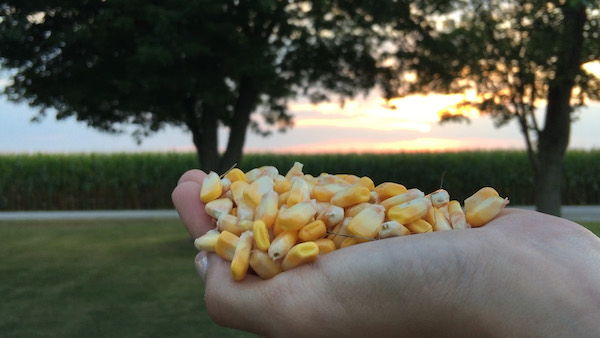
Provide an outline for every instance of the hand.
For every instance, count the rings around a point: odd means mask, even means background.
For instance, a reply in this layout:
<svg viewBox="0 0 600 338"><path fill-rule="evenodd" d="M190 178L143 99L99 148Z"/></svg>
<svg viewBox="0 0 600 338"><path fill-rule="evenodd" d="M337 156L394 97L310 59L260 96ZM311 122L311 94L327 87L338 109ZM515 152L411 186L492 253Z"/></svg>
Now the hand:
<svg viewBox="0 0 600 338"><path fill-rule="evenodd" d="M242 282L234 282L231 277L229 264L214 254L208 254L205 299L209 315L217 324L271 336L450 336L600 336L600 239L584 228L569 221L535 212L513 209L504 211L498 218L481 228L430 233L393 238L356 245L321 256L315 262L278 275L268 281L250 275ZM195 238L214 227L214 222L205 212L198 196L205 174L197 169L183 174L172 195L173 201L190 234ZM202 260L206 253L200 253L198 259Z"/></svg>

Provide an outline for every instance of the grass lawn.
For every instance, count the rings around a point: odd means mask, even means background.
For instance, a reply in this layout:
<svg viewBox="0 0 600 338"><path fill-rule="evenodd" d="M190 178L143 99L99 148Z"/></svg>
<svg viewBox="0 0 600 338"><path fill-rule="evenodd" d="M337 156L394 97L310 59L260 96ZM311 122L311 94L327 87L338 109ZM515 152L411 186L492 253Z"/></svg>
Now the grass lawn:
<svg viewBox="0 0 600 338"><path fill-rule="evenodd" d="M226 337L249 336L242 332L220 328L210 320L203 305L202 287L193 265L195 251L179 221L167 220L90 221L0 222L0 296L0 337L30 337L37 336L60 337ZM583 224L600 236L600 222Z"/></svg>
<svg viewBox="0 0 600 338"><path fill-rule="evenodd" d="M227 337L250 336L239 331L224 329L211 322L204 307L201 281L194 270L193 259L196 251L181 224L174 220L103 221L91 221L0 222L0 336L5 337L196 337Z"/></svg>

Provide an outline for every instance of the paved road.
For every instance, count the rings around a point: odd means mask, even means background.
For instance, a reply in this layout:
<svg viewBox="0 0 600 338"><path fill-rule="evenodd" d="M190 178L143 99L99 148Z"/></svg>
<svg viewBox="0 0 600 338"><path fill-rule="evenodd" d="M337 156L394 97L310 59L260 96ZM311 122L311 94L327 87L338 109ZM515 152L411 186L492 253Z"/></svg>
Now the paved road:
<svg viewBox="0 0 600 338"><path fill-rule="evenodd" d="M156 218L177 218L179 214L174 210L105 210L83 211L36 211L14 212L0 212L0 221L17 220L48 220L71 219L133 219ZM583 222L600 222L600 205L592 206L562 206L563 217L576 221ZM534 206L513 206L519 208L534 209Z"/></svg>

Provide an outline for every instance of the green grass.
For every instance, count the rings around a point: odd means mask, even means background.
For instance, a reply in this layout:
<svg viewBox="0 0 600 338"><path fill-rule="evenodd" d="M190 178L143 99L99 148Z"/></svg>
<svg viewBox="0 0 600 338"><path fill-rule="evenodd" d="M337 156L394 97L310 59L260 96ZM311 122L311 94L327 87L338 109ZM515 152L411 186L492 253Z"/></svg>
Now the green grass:
<svg viewBox="0 0 600 338"><path fill-rule="evenodd" d="M0 222L0 296L0 337L116 337L225 337L248 336L244 333L217 327L207 316L202 299L202 286L193 266L195 251L181 224L173 220L86 221ZM582 224L600 236L600 222Z"/></svg>
<svg viewBox="0 0 600 338"><path fill-rule="evenodd" d="M247 335L239 331L224 329L213 323L207 315L203 302L203 288L193 265L195 251L181 224L173 220L111 221L0 222L0 295L0 335L4 337L150 337L234 337Z"/></svg>
<svg viewBox="0 0 600 338"><path fill-rule="evenodd" d="M581 222L580 224L582 225L591 231L595 234L600 237L600 222Z"/></svg>

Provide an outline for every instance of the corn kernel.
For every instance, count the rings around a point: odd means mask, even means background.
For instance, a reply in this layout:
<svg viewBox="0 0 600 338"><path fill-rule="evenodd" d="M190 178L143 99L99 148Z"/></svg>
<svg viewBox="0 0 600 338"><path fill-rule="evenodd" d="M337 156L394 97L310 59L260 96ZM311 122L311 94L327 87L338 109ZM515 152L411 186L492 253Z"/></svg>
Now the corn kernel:
<svg viewBox="0 0 600 338"><path fill-rule="evenodd" d="M279 173L277 168L273 166L264 166L259 168L260 172L261 170L261 175L264 176L271 177L269 178L274 179Z"/></svg>
<svg viewBox="0 0 600 338"><path fill-rule="evenodd" d="M365 202L358 204L346 209L345 212L345 217L352 217L356 216L356 215L367 207L374 205L374 204L366 202Z"/></svg>
<svg viewBox="0 0 600 338"><path fill-rule="evenodd" d="M450 222L453 229L466 229L469 227L466 221L465 215L461 207L459 202L455 200L449 202L448 207L449 214L450 218Z"/></svg>
<svg viewBox="0 0 600 338"><path fill-rule="evenodd" d="M253 229L253 224L254 222L250 220L239 220L238 222L238 226L245 231L252 231Z"/></svg>
<svg viewBox="0 0 600 338"><path fill-rule="evenodd" d="M284 257L290 249L296 243L297 239L297 231L284 231L275 237L268 249L268 253L270 257L274 260L280 259Z"/></svg>
<svg viewBox="0 0 600 338"><path fill-rule="evenodd" d="M247 182L247 180L246 176L243 171L238 168L233 168L225 174L225 178L228 178L232 183L238 181L242 181Z"/></svg>
<svg viewBox="0 0 600 338"><path fill-rule="evenodd" d="M332 205L330 205L326 208L317 214L317 220L322 220L327 228L331 228L342 221L344 217L344 209L340 207Z"/></svg>
<svg viewBox="0 0 600 338"><path fill-rule="evenodd" d="M414 234L421 233L432 232L433 228L431 224L426 221L422 219L421 219L414 222L405 225L410 231L410 232Z"/></svg>
<svg viewBox="0 0 600 338"><path fill-rule="evenodd" d="M434 231L441 231L452 230L452 228L449 223L443 212L438 208L434 208L435 225L433 225Z"/></svg>
<svg viewBox="0 0 600 338"><path fill-rule="evenodd" d="M205 208L206 213L212 217L217 219L223 214L229 214L233 206L233 202L228 198L219 198L221 199L216 199L206 203Z"/></svg>
<svg viewBox="0 0 600 338"><path fill-rule="evenodd" d="M347 238L349 237L347 236L351 234L348 231L348 227L352 219L352 218L348 217L346 218L344 218L344 219L340 225L339 229L336 230L338 231L334 231L336 235L332 238L331 238L334 242L337 248L340 248L342 241Z"/></svg>
<svg viewBox="0 0 600 338"><path fill-rule="evenodd" d="M302 176L305 174L302 172L303 168L303 164L296 161L287 173L285 177L286 180L291 180L292 177L297 176Z"/></svg>
<svg viewBox="0 0 600 338"><path fill-rule="evenodd" d="M378 193L374 191L371 191L370 194L369 203L375 204L379 204L380 203L380 199Z"/></svg>
<svg viewBox="0 0 600 338"><path fill-rule="evenodd" d="M222 231L216 241L215 246L215 253L225 260L230 261L233 259L235 253L236 247L238 243L240 238L234 234L228 231Z"/></svg>
<svg viewBox="0 0 600 338"><path fill-rule="evenodd" d="M508 203L508 199L504 199L498 196L499 197L490 197L470 209L466 209L466 221L473 227L478 227L483 225L487 223L497 216L500 212Z"/></svg>
<svg viewBox="0 0 600 338"><path fill-rule="evenodd" d="M322 237L326 234L326 227L324 222L320 220L316 220L302 227L298 232L298 236L299 240L303 242L316 240Z"/></svg>
<svg viewBox="0 0 600 338"><path fill-rule="evenodd" d="M269 279L280 273L282 271L280 265L269 257L268 254L254 248L251 252L249 263L253 270L260 278L265 279Z"/></svg>
<svg viewBox="0 0 600 338"><path fill-rule="evenodd" d="M265 225L269 228L273 225L277 214L278 204L278 197L277 193L273 191L269 191L263 195L261 203L257 206L255 214L255 220L259 220L263 221Z"/></svg>
<svg viewBox="0 0 600 338"><path fill-rule="evenodd" d="M355 238L350 237L346 237L341 243L340 245L340 249L343 248L354 245L359 243L359 241Z"/></svg>
<svg viewBox="0 0 600 338"><path fill-rule="evenodd" d="M244 197L244 192L249 186L249 184L244 181L240 180L233 182L230 187L230 190L232 194L233 201L235 202L236 206L240 204L245 202Z"/></svg>
<svg viewBox="0 0 600 338"><path fill-rule="evenodd" d="M334 242L330 239L325 238L321 238L314 241L317 245L319 248L319 255L323 255L332 251L336 250L336 247Z"/></svg>
<svg viewBox="0 0 600 338"><path fill-rule="evenodd" d="M274 181L274 185L273 189L279 194L281 194L290 190L292 185L290 181L286 180L284 176L279 175L275 177Z"/></svg>
<svg viewBox="0 0 600 338"><path fill-rule="evenodd" d="M346 182L350 184L354 184L358 183L360 179L358 176L349 174L336 174L336 176L342 179Z"/></svg>
<svg viewBox="0 0 600 338"><path fill-rule="evenodd" d="M340 178L334 175L332 175L325 173L321 173L319 177L317 177L316 181L316 185L338 184L347 185L347 182Z"/></svg>
<svg viewBox="0 0 600 338"><path fill-rule="evenodd" d="M325 185L319 185L315 186L312 190L311 196L318 201L323 202L330 202L331 198L337 193L343 190L348 188L348 184L327 184Z"/></svg>
<svg viewBox="0 0 600 338"><path fill-rule="evenodd" d="M381 226L385 217L385 209L379 205L373 205L368 207L367 207L357 214L348 224L348 232L353 235L363 238L374 239L381 229Z"/></svg>
<svg viewBox="0 0 600 338"><path fill-rule="evenodd" d="M316 212L316 202L313 200L299 203L280 212L277 217L279 220L279 224L283 230L287 231L298 230L305 225L315 216Z"/></svg>
<svg viewBox="0 0 600 338"><path fill-rule="evenodd" d="M465 211L474 209L477 205L481 203L485 200L490 197L499 197L498 192L494 189L490 187L484 187L479 190L471 196L469 198L465 199L464 203Z"/></svg>
<svg viewBox="0 0 600 338"><path fill-rule="evenodd" d="M250 254L252 247L253 236L252 232L247 231L242 234L236 247L231 263L231 270L234 281L240 281L244 279L247 273L249 265Z"/></svg>
<svg viewBox="0 0 600 338"><path fill-rule="evenodd" d="M211 171L204 179L201 189L200 194L200 198L203 203L207 203L220 197L223 191L219 175L216 173Z"/></svg>
<svg viewBox="0 0 600 338"><path fill-rule="evenodd" d="M286 201L287 206L290 207L296 204L310 199L310 194L311 190L308 184L302 178L298 177L294 177L291 181L292 181L292 185L290 190L289 195Z"/></svg>
<svg viewBox="0 0 600 338"><path fill-rule="evenodd" d="M228 231L234 234L239 236L242 232L246 231L241 227L240 227L238 223L239 221L237 217L232 215L227 214L223 214L218 218L217 223L217 228L221 231Z"/></svg>
<svg viewBox="0 0 600 338"><path fill-rule="evenodd" d="M379 238L382 239L392 237L402 236L410 234L410 230L401 224L395 221L389 221L383 223L379 232Z"/></svg>
<svg viewBox="0 0 600 338"><path fill-rule="evenodd" d="M379 197L382 201L394 196L402 194L408 191L405 186L397 183L389 182L385 182L380 184L373 189L377 192Z"/></svg>
<svg viewBox="0 0 600 338"><path fill-rule="evenodd" d="M203 235L195 239L194 244L197 249L209 252L214 252L216 243L218 238L220 234L218 230L213 229L208 231Z"/></svg>
<svg viewBox="0 0 600 338"><path fill-rule="evenodd" d="M272 232L274 236L276 236L280 234L280 233L284 231L281 227L279 220L279 217L276 217L275 221L272 228ZM287 206L284 205L279 208L278 215L282 213L283 211L287 209Z"/></svg>
<svg viewBox="0 0 600 338"><path fill-rule="evenodd" d="M318 257L319 253L319 248L316 243L308 241L298 244L292 247L288 252L283 260L282 265L283 272L296 267L302 264L305 264L314 261Z"/></svg>
<svg viewBox="0 0 600 338"><path fill-rule="evenodd" d="M433 226L435 226L435 212L434 208L429 208L427 213L424 217L423 215L423 219Z"/></svg>
<svg viewBox="0 0 600 338"><path fill-rule="evenodd" d="M449 195L447 191L443 189L439 189L429 194L429 197L434 208L439 208L448 204L449 200Z"/></svg>
<svg viewBox="0 0 600 338"><path fill-rule="evenodd" d="M250 183L254 181L263 175L263 172L258 168L254 168L246 173L247 182Z"/></svg>
<svg viewBox="0 0 600 338"><path fill-rule="evenodd" d="M250 184L250 185L244 192L244 196L246 200L255 206L259 205L264 194L268 192L273 190L273 180L268 176L261 176Z"/></svg>
<svg viewBox="0 0 600 338"><path fill-rule="evenodd" d="M224 177L219 181L221 181L222 191L224 192L228 192L230 188L231 183L232 183L228 178Z"/></svg>
<svg viewBox="0 0 600 338"><path fill-rule="evenodd" d="M401 224L406 224L411 223L426 215L428 210L431 206L430 200L424 197L420 197L409 201L402 204L397 205L389 209L387 215L390 220L394 220Z"/></svg>
<svg viewBox="0 0 600 338"><path fill-rule="evenodd" d="M252 229L254 237L255 245L256 248L263 251L267 251L270 245L270 240L268 230L264 222L260 220L253 221L253 229Z"/></svg>
<svg viewBox="0 0 600 338"><path fill-rule="evenodd" d="M386 199L381 202L381 205L385 207L386 211L393 207L407 202L419 198L424 197L424 193L417 189L409 189L404 193Z"/></svg>
<svg viewBox="0 0 600 338"><path fill-rule="evenodd" d="M375 186L374 183L369 177L365 176L363 177L362 177L357 181L356 185L362 186L370 190L370 191L374 190Z"/></svg>
<svg viewBox="0 0 600 338"><path fill-rule="evenodd" d="M338 192L332 197L330 203L344 208L357 204L369 201L370 197L370 192L367 188L360 186L355 185Z"/></svg>

